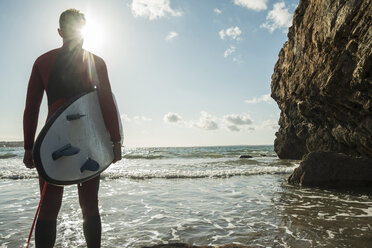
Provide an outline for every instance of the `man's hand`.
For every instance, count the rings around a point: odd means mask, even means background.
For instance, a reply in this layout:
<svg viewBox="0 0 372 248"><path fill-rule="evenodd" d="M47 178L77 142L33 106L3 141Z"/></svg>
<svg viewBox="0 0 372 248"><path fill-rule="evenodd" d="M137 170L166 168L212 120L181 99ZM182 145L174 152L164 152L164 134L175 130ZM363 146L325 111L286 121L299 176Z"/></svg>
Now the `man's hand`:
<svg viewBox="0 0 372 248"><path fill-rule="evenodd" d="M27 168L31 169L35 168L35 167L32 155L32 150L25 150L23 162Z"/></svg>
<svg viewBox="0 0 372 248"><path fill-rule="evenodd" d="M115 163L120 160L122 159L121 147L121 143L120 142L116 142L113 144L113 148L114 158L113 163Z"/></svg>

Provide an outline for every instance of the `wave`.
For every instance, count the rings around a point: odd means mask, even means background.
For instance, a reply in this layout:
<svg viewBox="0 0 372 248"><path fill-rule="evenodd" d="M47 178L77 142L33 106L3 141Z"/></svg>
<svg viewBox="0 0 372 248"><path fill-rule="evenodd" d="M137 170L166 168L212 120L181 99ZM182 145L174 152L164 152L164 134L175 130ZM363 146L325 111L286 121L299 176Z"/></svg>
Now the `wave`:
<svg viewBox="0 0 372 248"><path fill-rule="evenodd" d="M0 171L0 179L8 179L17 180L24 179L37 178L38 176L38 172L37 174L36 170L32 170L26 169L22 167L22 168L17 169L19 170L12 168L7 168L9 169L4 168L4 170Z"/></svg>
<svg viewBox="0 0 372 248"><path fill-rule="evenodd" d="M139 154L127 154L123 155L123 158L128 159L143 159L147 160L160 159L169 159L173 158L182 159L192 159L209 158L213 159L224 158L235 158L240 159L238 158L242 155L248 155L252 156L252 158L262 157L266 157L270 158L277 157L276 155L256 154L243 154L239 153L229 154L204 153L184 154L180 154L168 153L164 155L159 155L145 154L147 155Z"/></svg>
<svg viewBox="0 0 372 248"><path fill-rule="evenodd" d="M221 154L205 153L201 153L197 154L190 154L182 155L178 156L181 158L222 158L226 156L226 155Z"/></svg>
<svg viewBox="0 0 372 248"><path fill-rule="evenodd" d="M166 156L160 155L137 155L127 154L123 156L123 158L130 159L150 159L148 160L155 159L159 159L166 158Z"/></svg>
<svg viewBox="0 0 372 248"><path fill-rule="evenodd" d="M12 153L7 153L3 154L0 154L0 159L6 159L14 157L17 157L19 155Z"/></svg>
<svg viewBox="0 0 372 248"><path fill-rule="evenodd" d="M164 155L154 155L148 154L144 155L138 154L127 154L123 156L124 158L129 159L157 159L182 158L186 159L191 158L222 158L225 156L221 154L176 154L168 153Z"/></svg>
<svg viewBox="0 0 372 248"><path fill-rule="evenodd" d="M236 176L268 175L283 174L291 174L296 166L288 167L283 167L261 166L263 167L258 167L243 169L209 170L160 170L138 171L106 171L101 174L101 178L106 179L119 179L124 178L141 180L150 179L189 179L212 178L228 178ZM21 172L9 171L5 173L0 173L0 179L7 179L16 180L36 178L38 177L37 173L33 172L27 172L25 171Z"/></svg>
<svg viewBox="0 0 372 248"><path fill-rule="evenodd" d="M292 167L281 168L277 167L267 167L259 168L248 170L223 170L217 171L213 170L203 171L161 171L133 173L134 172L122 172L118 173L110 172L106 172L101 175L101 178L106 179L117 179L124 178L141 180L150 179L189 179L212 178L228 178L236 176L268 175L287 174L291 174L296 166Z"/></svg>
<svg viewBox="0 0 372 248"><path fill-rule="evenodd" d="M0 179L4 179L17 180L28 179L37 178L40 176L36 175L28 175L17 174L13 175L0 175Z"/></svg>

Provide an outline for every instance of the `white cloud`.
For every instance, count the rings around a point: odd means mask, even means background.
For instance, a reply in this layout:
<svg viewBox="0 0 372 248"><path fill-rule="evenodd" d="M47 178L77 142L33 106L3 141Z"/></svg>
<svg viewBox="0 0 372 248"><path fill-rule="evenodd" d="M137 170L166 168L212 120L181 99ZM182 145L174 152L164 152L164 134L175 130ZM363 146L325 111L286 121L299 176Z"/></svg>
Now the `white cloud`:
<svg viewBox="0 0 372 248"><path fill-rule="evenodd" d="M232 114L228 115L225 115L223 118L224 121L228 123L230 123L236 125L249 125L253 123L253 122L250 116L246 114Z"/></svg>
<svg viewBox="0 0 372 248"><path fill-rule="evenodd" d="M164 115L163 119L165 123L180 123L182 122L182 118L179 114L171 112L170 112L165 115Z"/></svg>
<svg viewBox="0 0 372 248"><path fill-rule="evenodd" d="M220 9L216 8L215 7L214 12L218 15L222 13L222 11Z"/></svg>
<svg viewBox="0 0 372 248"><path fill-rule="evenodd" d="M178 114L176 113L170 112L163 117L164 122L167 123L176 124L181 127L194 128L199 128L205 130L213 130L218 129L217 118L216 118L204 111L201 111L201 116L198 121L184 121L182 117Z"/></svg>
<svg viewBox="0 0 372 248"><path fill-rule="evenodd" d="M240 131L240 127L239 129L238 127L234 125L230 125L226 127L231 131L236 131L236 132Z"/></svg>
<svg viewBox="0 0 372 248"><path fill-rule="evenodd" d="M177 10L172 9L170 6L170 0L132 0L132 2L130 5L133 16L137 18L138 17L148 18L149 20L153 20L158 19L164 17L168 15L175 16L182 16L182 12Z"/></svg>
<svg viewBox="0 0 372 248"><path fill-rule="evenodd" d="M259 11L267 9L267 4L268 0L234 0L234 4L235 4L239 6L243 7L257 11Z"/></svg>
<svg viewBox="0 0 372 248"><path fill-rule="evenodd" d="M174 39L178 36L178 33L176 32L171 32L166 36L165 40L167 41L170 41Z"/></svg>
<svg viewBox="0 0 372 248"><path fill-rule="evenodd" d="M235 40L241 40L241 38L239 37L242 33L242 32L238 26L234 26L236 27L231 27L225 30L221 30L219 33L220 38L223 40L224 40L226 36L227 36Z"/></svg>
<svg viewBox="0 0 372 248"><path fill-rule="evenodd" d="M224 55L225 59L227 57L236 51L236 47L231 45L230 48L229 47L226 51L225 49Z"/></svg>
<svg viewBox="0 0 372 248"><path fill-rule="evenodd" d="M267 129L267 128L275 130L279 129L278 120L268 119L270 120L266 120L261 123L261 125L263 129Z"/></svg>
<svg viewBox="0 0 372 248"><path fill-rule="evenodd" d="M193 126L204 130L214 130L218 129L218 125L216 121L216 118L204 111L202 111L201 114L201 116L198 122L195 122L194 121Z"/></svg>
<svg viewBox="0 0 372 248"><path fill-rule="evenodd" d="M152 119L144 116L134 116L133 119L137 121L152 121Z"/></svg>
<svg viewBox="0 0 372 248"><path fill-rule="evenodd" d="M241 131L246 132L250 132L254 130L277 130L278 127L277 120L272 119L261 122L257 124L254 123L250 115L246 114L229 114L222 117L216 117L210 114L205 111L201 111L201 114L199 120L192 120L188 121L183 119L179 114L172 112L165 114L163 118L164 123L176 125L176 126L186 128L198 128L204 130L216 130L221 128L234 132L239 132Z"/></svg>
<svg viewBox="0 0 372 248"><path fill-rule="evenodd" d="M120 116L122 120L122 121L127 122L131 122L132 120L128 117L129 116L125 114L121 114L121 116Z"/></svg>
<svg viewBox="0 0 372 248"><path fill-rule="evenodd" d="M266 18L266 22L260 25L260 27L268 29L270 33L271 33L277 29L281 29L284 31L282 32L287 32L292 23L292 14L290 13L288 8L285 8L285 3L283 2L274 3L273 10L269 11L269 12Z"/></svg>
<svg viewBox="0 0 372 248"><path fill-rule="evenodd" d="M267 95L263 95L259 97L254 97L254 98L249 100L245 100L244 102L250 104L255 104L263 102L270 104L274 103L274 101L271 97L270 94L265 94Z"/></svg>
<svg viewBox="0 0 372 248"><path fill-rule="evenodd" d="M260 123L259 124L255 126L257 130L277 130L279 129L278 120L276 119L267 119L269 120L265 120Z"/></svg>
<svg viewBox="0 0 372 248"><path fill-rule="evenodd" d="M131 118L126 114L121 114L121 119L125 122L133 122L133 121L137 122L152 121L152 119L144 116L135 116L132 118Z"/></svg>
<svg viewBox="0 0 372 248"><path fill-rule="evenodd" d="M224 39L225 35L225 31L223 30L222 29L219 33L220 38L223 39Z"/></svg>
<svg viewBox="0 0 372 248"><path fill-rule="evenodd" d="M250 130L253 128L249 127L249 128L246 127L254 123L253 122L253 121L249 115L245 114L229 114L231 115L227 115L223 116L222 122L227 129L231 131L239 131L243 129L246 130Z"/></svg>
<svg viewBox="0 0 372 248"><path fill-rule="evenodd" d="M233 59L233 61L239 64L243 63L243 61L241 57L241 55L237 55L239 56L235 56Z"/></svg>

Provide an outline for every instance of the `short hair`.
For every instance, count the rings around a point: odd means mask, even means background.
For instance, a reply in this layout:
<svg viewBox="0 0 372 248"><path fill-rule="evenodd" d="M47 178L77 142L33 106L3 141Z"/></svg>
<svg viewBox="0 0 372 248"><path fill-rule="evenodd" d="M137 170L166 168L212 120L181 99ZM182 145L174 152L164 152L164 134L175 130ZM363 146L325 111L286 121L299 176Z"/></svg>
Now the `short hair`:
<svg viewBox="0 0 372 248"><path fill-rule="evenodd" d="M61 30L65 32L72 33L74 33L79 30L86 24L85 15L78 10L76 9L68 9L61 13L59 20L59 25Z"/></svg>

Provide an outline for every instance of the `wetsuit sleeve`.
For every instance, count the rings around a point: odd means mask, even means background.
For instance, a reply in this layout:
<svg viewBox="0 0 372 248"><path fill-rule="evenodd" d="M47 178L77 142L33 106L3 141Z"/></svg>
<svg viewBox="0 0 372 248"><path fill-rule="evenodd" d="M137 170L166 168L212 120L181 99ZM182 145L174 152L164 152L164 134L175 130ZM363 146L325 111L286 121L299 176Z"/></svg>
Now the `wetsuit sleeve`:
<svg viewBox="0 0 372 248"><path fill-rule="evenodd" d="M115 104L113 98L110 84L108 76L107 68L105 63L102 59L98 62L97 71L99 82L97 86L99 99L102 112L105 124L110 134L112 142L117 142L121 141L121 139L119 127L118 116Z"/></svg>
<svg viewBox="0 0 372 248"><path fill-rule="evenodd" d="M44 89L43 83L40 74L38 66L38 60L36 60L34 64L28 85L26 101L23 119L24 141L24 148L27 150L33 148L34 140L37 127L39 111L43 95Z"/></svg>

